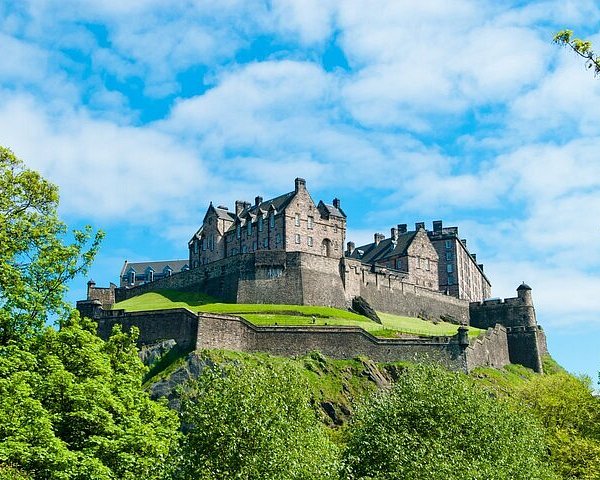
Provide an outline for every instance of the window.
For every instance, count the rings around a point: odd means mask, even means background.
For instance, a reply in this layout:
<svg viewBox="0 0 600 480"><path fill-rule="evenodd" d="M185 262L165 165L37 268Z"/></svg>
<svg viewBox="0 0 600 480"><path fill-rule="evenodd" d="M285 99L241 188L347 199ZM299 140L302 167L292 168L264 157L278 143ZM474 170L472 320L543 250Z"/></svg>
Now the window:
<svg viewBox="0 0 600 480"><path fill-rule="evenodd" d="M396 268L399 269L401 268L401 261L400 259L396 259Z"/></svg>
<svg viewBox="0 0 600 480"><path fill-rule="evenodd" d="M307 238L307 242L308 246L313 246L313 237L309 236Z"/></svg>
<svg viewBox="0 0 600 480"><path fill-rule="evenodd" d="M269 267L267 270L267 278L277 278L282 276L283 272L283 268L281 267Z"/></svg>
<svg viewBox="0 0 600 480"><path fill-rule="evenodd" d="M204 251L206 251L207 247L207 241L204 237L201 241L202 249Z"/></svg>
<svg viewBox="0 0 600 480"><path fill-rule="evenodd" d="M333 228L334 233L337 233L337 225L334 225Z"/></svg>
<svg viewBox="0 0 600 480"><path fill-rule="evenodd" d="M134 271L130 271L129 274L129 282L130 284L134 284L135 282L136 276Z"/></svg>
<svg viewBox="0 0 600 480"><path fill-rule="evenodd" d="M211 251L214 251L215 245L215 236L213 233L211 240Z"/></svg>
<svg viewBox="0 0 600 480"><path fill-rule="evenodd" d="M269 222L270 228L274 228L275 226L275 217L274 213L272 213L269 218Z"/></svg>
<svg viewBox="0 0 600 480"><path fill-rule="evenodd" d="M263 219L261 215L258 220L258 231L261 232L263 231Z"/></svg>
<svg viewBox="0 0 600 480"><path fill-rule="evenodd" d="M449 275L448 278L448 284L451 285L455 283L454 281L454 277L451 275Z"/></svg>
<svg viewBox="0 0 600 480"><path fill-rule="evenodd" d="M449 261L453 260L453 254L450 250L449 252L446 252L446 260Z"/></svg>
<svg viewBox="0 0 600 480"><path fill-rule="evenodd" d="M295 237L295 242L296 244L300 244L301 243L301 239L300 234L296 234Z"/></svg>
<svg viewBox="0 0 600 480"><path fill-rule="evenodd" d="M276 245L279 245L281 242L281 238L280 234L277 234L276 237Z"/></svg>
<svg viewBox="0 0 600 480"><path fill-rule="evenodd" d="M236 235L238 239L241 237L241 225L238 223L236 227Z"/></svg>
<svg viewBox="0 0 600 480"><path fill-rule="evenodd" d="M198 262L196 259L193 263L194 268L198 267ZM171 276L171 271L169 271L168 276Z"/></svg>
<svg viewBox="0 0 600 480"><path fill-rule="evenodd" d="M296 226L300 226L300 214L296 213L295 216L295 224Z"/></svg>
<svg viewBox="0 0 600 480"><path fill-rule="evenodd" d="M447 264L447 273L453 273L453 265L451 264Z"/></svg>
<svg viewBox="0 0 600 480"><path fill-rule="evenodd" d="M194 254L197 254L198 252L198 243L199 242L195 241L193 243L193 250Z"/></svg>
<svg viewBox="0 0 600 480"><path fill-rule="evenodd" d="M247 235L251 235L252 233L252 224L251 219L248 219L247 224Z"/></svg>
<svg viewBox="0 0 600 480"><path fill-rule="evenodd" d="M452 244L451 240L446 240L445 243L445 247L446 249L450 249L452 248Z"/></svg>
<svg viewBox="0 0 600 480"><path fill-rule="evenodd" d="M154 274L153 270L148 270L147 273L147 281L152 282L154 279Z"/></svg>
<svg viewBox="0 0 600 480"><path fill-rule="evenodd" d="M307 228L309 229L313 229L314 221L314 217L310 216L308 216Z"/></svg>
<svg viewBox="0 0 600 480"><path fill-rule="evenodd" d="M252 247L255 252L257 249L257 241L254 241L253 243L253 247Z"/></svg>
<svg viewBox="0 0 600 480"><path fill-rule="evenodd" d="M247 253L247 247L245 244L242 248L242 253L245 253L243 254Z"/></svg>
<svg viewBox="0 0 600 480"><path fill-rule="evenodd" d="M230 253L231 255L235 255L237 254L237 250L236 248L232 248L232 249Z"/></svg>
<svg viewBox="0 0 600 480"><path fill-rule="evenodd" d="M418 257L416 259L416 268L420 269L421 267L421 259L422 258Z"/></svg>
<svg viewBox="0 0 600 480"><path fill-rule="evenodd" d="M426 270L429 271L430 271L430 259L426 259Z"/></svg>
<svg viewBox="0 0 600 480"><path fill-rule="evenodd" d="M263 241L263 246L264 248L268 248L269 241L268 238L264 238Z"/></svg>

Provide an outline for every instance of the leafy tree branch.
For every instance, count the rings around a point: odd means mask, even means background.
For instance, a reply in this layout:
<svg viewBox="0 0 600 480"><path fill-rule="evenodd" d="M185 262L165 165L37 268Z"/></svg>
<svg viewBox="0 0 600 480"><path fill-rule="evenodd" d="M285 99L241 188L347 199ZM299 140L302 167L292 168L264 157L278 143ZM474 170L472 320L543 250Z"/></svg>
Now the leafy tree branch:
<svg viewBox="0 0 600 480"><path fill-rule="evenodd" d="M589 70L593 68L595 77L596 76L600 75L600 57L593 52L591 42L577 38L573 38L573 31L566 29L555 34L553 41L559 45L568 46L580 56L586 60L586 65Z"/></svg>

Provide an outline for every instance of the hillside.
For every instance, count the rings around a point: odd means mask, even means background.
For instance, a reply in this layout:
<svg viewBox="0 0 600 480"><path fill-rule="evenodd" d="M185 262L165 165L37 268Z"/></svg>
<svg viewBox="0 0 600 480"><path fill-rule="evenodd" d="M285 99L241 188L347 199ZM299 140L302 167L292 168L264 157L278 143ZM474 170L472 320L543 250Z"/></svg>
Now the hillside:
<svg viewBox="0 0 600 480"><path fill-rule="evenodd" d="M377 323L364 316L352 312L329 307L294 305L256 304L238 304L220 303L207 295L196 293L162 290L143 294L115 304L112 309L122 309L129 312L178 308L186 308L194 312L216 313L237 315L256 325L316 325L357 326L376 336L383 337L395 337L401 335L444 336L457 334L458 325L446 322L432 322L418 318L399 316L378 311L382 324ZM485 331L470 327L469 336L476 337Z"/></svg>

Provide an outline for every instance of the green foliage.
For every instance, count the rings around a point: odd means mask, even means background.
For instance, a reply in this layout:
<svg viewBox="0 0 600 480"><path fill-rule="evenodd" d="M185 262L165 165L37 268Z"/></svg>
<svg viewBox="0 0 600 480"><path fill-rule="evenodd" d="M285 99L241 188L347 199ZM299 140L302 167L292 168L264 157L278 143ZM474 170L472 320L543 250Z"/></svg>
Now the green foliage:
<svg viewBox="0 0 600 480"><path fill-rule="evenodd" d="M251 366L239 363L229 363L210 369L206 369L198 380L189 385L182 404L182 417L186 432L183 450L182 478L203 480L214 479L240 479L283 480L292 479L303 480L337 478L337 449L327 436L310 406L307 385L301 381L298 370L287 364L272 364L256 363Z"/></svg>
<svg viewBox="0 0 600 480"><path fill-rule="evenodd" d="M65 243L66 226L57 217L58 192L56 187L44 179L36 172L25 168L22 162L8 149L0 147L0 234L0 345L6 345L11 341L27 341L42 330L48 319L55 315L65 319L72 308L63 299L66 283L77 275L86 272L96 253L103 234L99 232L93 235L89 226L82 231L73 230L73 243Z"/></svg>
<svg viewBox="0 0 600 480"><path fill-rule="evenodd" d="M345 452L349 478L354 479L531 479L545 479L556 478L545 464L545 451L542 428L529 416L516 411L503 401L491 397L462 374L448 372L438 367L422 365L404 371L390 390L377 393L359 409L348 433L348 443Z"/></svg>
<svg viewBox="0 0 600 480"><path fill-rule="evenodd" d="M522 385L517 391L517 399L537 416L545 427L547 440L551 454L550 459L559 473L565 478L579 478L583 479L600 478L600 400L593 395L590 380L585 378L579 379L566 373L558 373L553 375L537 376Z"/></svg>
<svg viewBox="0 0 600 480"><path fill-rule="evenodd" d="M559 45L568 46L579 55L586 60L586 65L588 69L593 69L596 76L600 74L600 58L592 51L592 43L578 38L573 38L573 31L566 29L555 34L553 41Z"/></svg>
<svg viewBox="0 0 600 480"><path fill-rule="evenodd" d="M140 477L154 479L164 478L169 472L169 460L176 450L179 435L177 415L166 407L150 400L140 386L144 369L135 351L135 337L116 331L106 343L94 334L95 325L88 321L79 321L75 315L65 323L59 332L49 328L25 350L13 345L0 347L0 464L10 465L35 478L68 479L132 479Z"/></svg>

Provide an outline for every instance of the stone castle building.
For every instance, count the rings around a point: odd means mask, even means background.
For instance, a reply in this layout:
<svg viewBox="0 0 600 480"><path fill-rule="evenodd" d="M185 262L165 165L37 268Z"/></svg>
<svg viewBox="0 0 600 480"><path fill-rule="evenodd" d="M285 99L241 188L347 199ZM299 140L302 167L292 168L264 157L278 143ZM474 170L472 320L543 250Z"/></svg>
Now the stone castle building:
<svg viewBox="0 0 600 480"><path fill-rule="evenodd" d="M491 295L491 285L475 255L468 252L466 240L460 239L457 227L444 227L441 221L434 222L430 232L421 221L410 232L405 223L392 228L389 239L377 232L373 242L357 247L350 241L344 250L347 218L337 198L330 204L313 200L303 179L297 177L293 191L268 200L257 196L253 204L239 200L233 209L210 204L200 227L188 243L189 259L185 261L126 263L121 272L121 287L97 288L93 282L88 283L88 299L77 303L81 312L99 321L101 333L106 336L114 324L137 325L141 331L140 341L146 343L170 337L189 348L226 348L294 355L316 349L334 357L346 358L365 353L379 360L434 358L451 367L468 371L478 365L502 366L510 362L521 364L542 372L541 356L547 351L544 333L537 324L530 287L521 285L515 298L485 300ZM208 314L193 314L187 311L139 312L130 313L109 309L116 302L155 290L181 290L202 292L225 302L331 306L343 309L352 307L357 299L378 311L436 321L443 320L463 325L454 337L378 339L356 327L258 327L238 318ZM488 333L475 341L468 340L465 331L469 326L488 329Z"/></svg>
<svg viewBox="0 0 600 480"><path fill-rule="evenodd" d="M295 190L266 201L260 196L256 196L254 204L243 201L235 201L235 211L231 211L225 206L214 207L211 203L204 217L202 225L188 244L190 264L193 268L240 254L251 253L263 250L270 251L303 252L334 258L342 258L346 227L346 216L341 208L339 199L333 199L331 206L321 201L316 205L307 189L305 179L296 178Z"/></svg>

